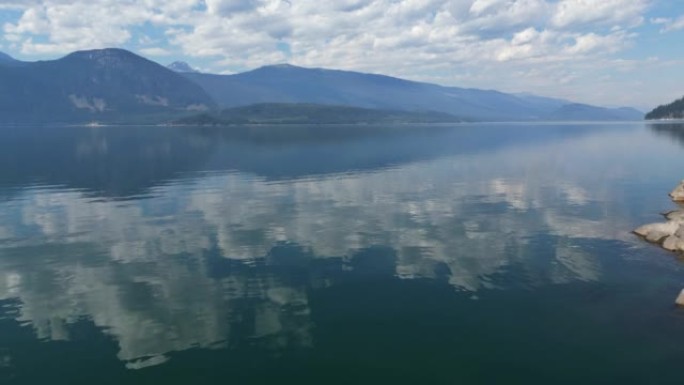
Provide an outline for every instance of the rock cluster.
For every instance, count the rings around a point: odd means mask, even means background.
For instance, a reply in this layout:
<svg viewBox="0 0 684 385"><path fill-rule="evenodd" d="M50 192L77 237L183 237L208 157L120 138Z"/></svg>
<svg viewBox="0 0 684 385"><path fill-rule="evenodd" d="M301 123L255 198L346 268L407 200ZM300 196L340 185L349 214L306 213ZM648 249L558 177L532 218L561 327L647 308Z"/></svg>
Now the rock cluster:
<svg viewBox="0 0 684 385"><path fill-rule="evenodd" d="M646 239L647 241L661 245L665 249L676 252L684 252L684 209L681 209L665 213L666 222L649 224L637 228L634 233ZM676 202L684 202L684 180L668 195Z"/></svg>
<svg viewBox="0 0 684 385"><path fill-rule="evenodd" d="M661 245L664 249L675 252L684 253L684 209L680 209L663 214L668 221L660 223L655 223L642 226L633 231L634 233L642 237L647 241ZM669 194L674 202L680 203L684 202L684 180ZM682 290L674 302L679 306L684 308L684 290Z"/></svg>
<svg viewBox="0 0 684 385"><path fill-rule="evenodd" d="M671 251L684 251L684 210L679 210L664 214L668 222L648 224L638 228L633 232L650 242L659 244L664 248Z"/></svg>

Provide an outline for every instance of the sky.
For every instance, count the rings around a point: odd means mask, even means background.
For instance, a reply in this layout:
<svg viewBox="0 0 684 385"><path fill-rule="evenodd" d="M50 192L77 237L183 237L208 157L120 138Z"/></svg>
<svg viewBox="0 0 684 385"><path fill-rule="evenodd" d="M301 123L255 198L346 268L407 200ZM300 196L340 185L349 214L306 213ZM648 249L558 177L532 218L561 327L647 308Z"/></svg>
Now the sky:
<svg viewBox="0 0 684 385"><path fill-rule="evenodd" d="M0 50L22 60L44 60L58 58L76 50L112 47L125 48L163 64L181 60L205 72L234 73L272 64L289 63L295 65L377 73L452 86L532 93L605 106L631 106L646 110L684 96L684 0L236 0L1 0L0 5Z"/></svg>

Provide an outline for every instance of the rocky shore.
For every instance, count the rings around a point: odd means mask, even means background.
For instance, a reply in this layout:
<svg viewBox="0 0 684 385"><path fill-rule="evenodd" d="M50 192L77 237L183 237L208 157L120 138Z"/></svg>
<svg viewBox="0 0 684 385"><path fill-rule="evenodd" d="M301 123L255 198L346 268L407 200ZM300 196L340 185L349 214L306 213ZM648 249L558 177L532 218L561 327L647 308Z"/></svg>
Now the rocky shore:
<svg viewBox="0 0 684 385"><path fill-rule="evenodd" d="M646 241L657 244L667 250L678 253L684 253L684 208L680 205L680 209L671 211L664 214L666 221L657 223L648 224L635 229L634 233L644 238ZM675 203L684 204L684 181L682 181L669 195ZM684 308L684 290L682 290L674 302L679 306Z"/></svg>
<svg viewBox="0 0 684 385"><path fill-rule="evenodd" d="M657 244L667 250L675 252L684 252L684 208L671 211L664 214L666 221L657 223L648 224L635 229L634 233L642 237L649 242ZM684 203L684 181L683 181L669 194L673 201L677 203Z"/></svg>

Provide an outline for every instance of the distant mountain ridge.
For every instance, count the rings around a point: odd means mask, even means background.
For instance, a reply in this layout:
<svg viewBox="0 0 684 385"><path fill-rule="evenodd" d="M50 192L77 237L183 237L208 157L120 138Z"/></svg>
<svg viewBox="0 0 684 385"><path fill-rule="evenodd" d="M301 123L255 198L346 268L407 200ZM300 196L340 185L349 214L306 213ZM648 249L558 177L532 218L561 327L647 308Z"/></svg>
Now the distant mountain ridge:
<svg viewBox="0 0 684 385"><path fill-rule="evenodd" d="M16 59L15 59L9 55L3 52L0 52L0 62L9 62L16 61Z"/></svg>
<svg viewBox="0 0 684 385"><path fill-rule="evenodd" d="M300 67L283 64L263 67L250 71L233 75L222 75L187 73L182 74L199 84L212 96L219 106L226 108L261 103L304 103L342 105L365 108L396 109L411 111L437 111L474 120L518 121L533 120L567 120L564 107L573 102L525 94L508 94L497 91L449 87L406 80L383 75L369 74L347 71ZM571 114L573 120L643 120L643 112L627 108L615 109L592 106L591 117L583 119L580 112Z"/></svg>
<svg viewBox="0 0 684 385"><path fill-rule="evenodd" d="M644 118L642 113L630 108L607 108L577 104L568 101L527 94L509 94L497 91L450 87L406 80L389 76L337 70L298 67L289 64L268 66L233 75L200 74L185 62L176 62L166 67L125 50L110 48L75 52L60 59L34 62L17 61L7 54L0 54L0 124L10 124L76 122L98 121L102 122L157 123L195 114L199 111L207 111L258 104L303 104L341 106L389 111L425 112L442 113L464 120L491 121L591 120L635 120Z"/></svg>
<svg viewBox="0 0 684 385"><path fill-rule="evenodd" d="M648 120L655 120L659 119L663 120L668 119L684 119L684 97L674 101L674 102L656 107L655 109L646 114L645 118Z"/></svg>
<svg viewBox="0 0 684 385"><path fill-rule="evenodd" d="M100 50L78 51L56 60L31 62L24 62L19 66L0 63L0 122L7 123L98 121L120 121L137 122L145 118L154 120L153 116L183 113L214 108L214 101L201 87L165 67L125 50L117 49L104 49Z"/></svg>
<svg viewBox="0 0 684 385"><path fill-rule="evenodd" d="M201 72L192 67L187 63L182 61L175 61L167 65L167 69L168 68L176 72L183 73L197 73Z"/></svg>
<svg viewBox="0 0 684 385"><path fill-rule="evenodd" d="M606 108L577 103L569 103L558 108L549 115L549 120L556 121L569 121L580 120L603 121L637 120L632 118L637 116L643 119L643 113L634 109L626 107L618 108Z"/></svg>
<svg viewBox="0 0 684 385"><path fill-rule="evenodd" d="M16 59L9 55L3 52L0 52L0 65L13 66L20 65L25 63L21 61Z"/></svg>

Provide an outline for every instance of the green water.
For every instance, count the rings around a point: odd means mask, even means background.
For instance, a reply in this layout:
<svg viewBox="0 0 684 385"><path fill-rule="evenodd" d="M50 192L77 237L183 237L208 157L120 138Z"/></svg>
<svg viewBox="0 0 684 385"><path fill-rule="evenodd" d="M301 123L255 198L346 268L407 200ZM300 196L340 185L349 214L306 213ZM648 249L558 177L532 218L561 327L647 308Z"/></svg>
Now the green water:
<svg viewBox="0 0 684 385"><path fill-rule="evenodd" d="M372 126L237 127L226 129L150 127L76 127L0 128L0 383L15 384L643 384L681 384L684 353L684 311L672 303L684 284L684 266L677 257L639 240L629 232L641 224L661 220L659 213L675 207L666 195L683 176L684 125L613 124L490 124L380 127Z"/></svg>

